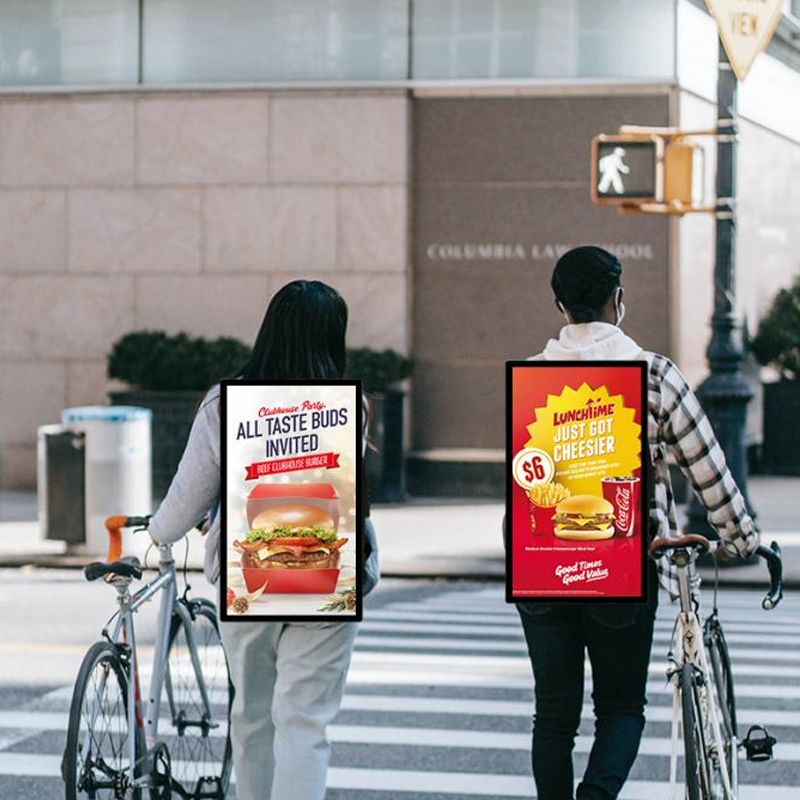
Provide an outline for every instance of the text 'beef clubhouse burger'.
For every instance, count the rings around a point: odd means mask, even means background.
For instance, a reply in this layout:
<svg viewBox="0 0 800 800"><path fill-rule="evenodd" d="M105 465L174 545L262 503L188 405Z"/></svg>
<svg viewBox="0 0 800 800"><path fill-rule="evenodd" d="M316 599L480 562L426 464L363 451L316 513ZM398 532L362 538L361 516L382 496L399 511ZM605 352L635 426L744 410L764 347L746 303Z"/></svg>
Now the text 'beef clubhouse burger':
<svg viewBox="0 0 800 800"><path fill-rule="evenodd" d="M232 544L242 555L242 567L291 569L332 568L338 566L340 548L347 542L348 538L338 538L335 522L329 514L321 508L312 505L293 504L270 507L260 512L252 521L252 527L244 541L236 541Z"/></svg>
<svg viewBox="0 0 800 800"><path fill-rule="evenodd" d="M569 540L599 540L611 538L614 534L613 522L614 518L612 503L598 496L584 494L571 496L560 502L556 506L554 533L556 537Z"/></svg>

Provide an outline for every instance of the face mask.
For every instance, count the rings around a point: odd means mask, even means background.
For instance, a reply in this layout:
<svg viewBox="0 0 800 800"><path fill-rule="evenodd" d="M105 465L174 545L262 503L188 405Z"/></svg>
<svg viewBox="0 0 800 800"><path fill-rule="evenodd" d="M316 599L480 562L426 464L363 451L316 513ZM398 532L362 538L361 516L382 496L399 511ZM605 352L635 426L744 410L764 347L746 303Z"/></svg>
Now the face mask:
<svg viewBox="0 0 800 800"><path fill-rule="evenodd" d="M617 301L615 315L615 325L619 326L623 320L625 316L625 311L626 311L624 302L619 302L619 298L621 293L621 289L617 289Z"/></svg>

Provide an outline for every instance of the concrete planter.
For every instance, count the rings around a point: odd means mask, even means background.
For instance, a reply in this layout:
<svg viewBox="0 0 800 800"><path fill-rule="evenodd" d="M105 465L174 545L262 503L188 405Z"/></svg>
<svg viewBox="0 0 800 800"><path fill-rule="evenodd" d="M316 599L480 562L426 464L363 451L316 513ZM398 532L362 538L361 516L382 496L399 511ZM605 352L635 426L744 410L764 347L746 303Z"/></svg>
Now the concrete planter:
<svg viewBox="0 0 800 800"><path fill-rule="evenodd" d="M108 393L112 404L141 406L152 410L152 481L154 499L160 499L165 496L184 450L196 411L206 391L171 391L129 390Z"/></svg>
<svg viewBox="0 0 800 800"><path fill-rule="evenodd" d="M402 391L389 389L382 392L367 393L370 409L370 439L378 451L367 449L365 460L365 465L371 500L375 502L400 502L405 498L406 490L405 457L403 442L403 426L405 395Z"/></svg>
<svg viewBox="0 0 800 800"><path fill-rule="evenodd" d="M783 380L779 382L764 384L764 437L762 455L762 470L767 474L800 475L800 402L800 380L793 381Z"/></svg>

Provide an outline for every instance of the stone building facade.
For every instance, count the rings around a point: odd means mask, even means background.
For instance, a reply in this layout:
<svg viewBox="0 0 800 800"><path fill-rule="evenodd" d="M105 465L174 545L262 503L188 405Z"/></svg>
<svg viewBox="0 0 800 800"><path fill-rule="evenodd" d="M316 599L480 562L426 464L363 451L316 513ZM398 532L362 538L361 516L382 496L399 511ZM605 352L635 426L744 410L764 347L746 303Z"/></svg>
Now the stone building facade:
<svg viewBox="0 0 800 800"><path fill-rule="evenodd" d="M316 277L336 285L354 310L350 340L352 344L408 350L407 251L408 100L404 92L304 94L246 92L0 97L0 426L2 482L5 487L30 487L35 480L35 432L38 425L59 420L62 407L106 401L105 358L113 341L125 332L146 328L253 340L272 292L296 277Z"/></svg>

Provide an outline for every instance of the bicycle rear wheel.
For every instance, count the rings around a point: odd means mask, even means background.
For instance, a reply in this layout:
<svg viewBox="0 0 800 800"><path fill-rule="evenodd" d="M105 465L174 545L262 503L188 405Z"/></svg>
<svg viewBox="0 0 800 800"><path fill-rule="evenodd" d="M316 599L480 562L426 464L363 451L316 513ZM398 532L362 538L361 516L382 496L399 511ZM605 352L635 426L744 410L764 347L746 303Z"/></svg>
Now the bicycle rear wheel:
<svg viewBox="0 0 800 800"><path fill-rule="evenodd" d="M127 716L128 704L128 681L125 667L116 648L108 642L101 641L94 644L84 658L77 677L70 708L66 744L61 764L66 800L115 800L129 783L130 747L130 733ZM135 742L135 757L138 762L144 750L143 732L138 727L134 730ZM141 800L142 793L137 788L132 794L133 800ZM141 775L141 764L135 767L135 777Z"/></svg>
<svg viewBox="0 0 800 800"><path fill-rule="evenodd" d="M165 684L171 724L160 726L159 735L168 745L171 757L173 783L184 796L200 800L204 798L223 799L230 783L232 756L229 728L230 706L233 692L226 656L219 633L215 605L204 598L187 601L180 600L190 612L192 629L201 676L197 674L188 643L186 627L183 617L177 614L173 617ZM209 714L203 699L200 680L205 685L211 705Z"/></svg>

